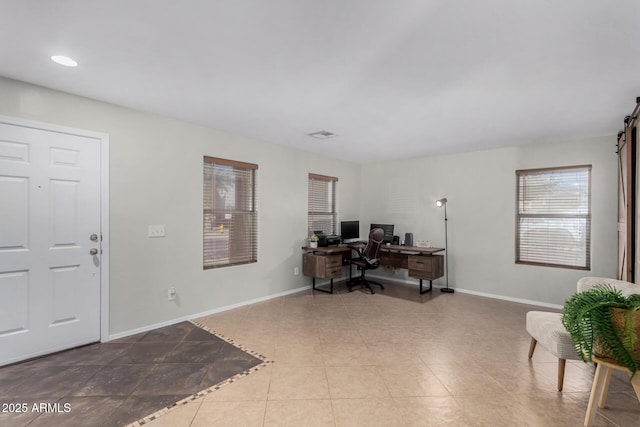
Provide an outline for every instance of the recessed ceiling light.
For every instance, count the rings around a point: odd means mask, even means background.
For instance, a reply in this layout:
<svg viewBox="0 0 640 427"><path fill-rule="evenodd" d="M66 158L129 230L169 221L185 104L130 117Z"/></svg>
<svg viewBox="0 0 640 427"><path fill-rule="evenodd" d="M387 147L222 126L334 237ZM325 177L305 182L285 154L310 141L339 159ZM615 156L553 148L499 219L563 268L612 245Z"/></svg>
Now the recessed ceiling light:
<svg viewBox="0 0 640 427"><path fill-rule="evenodd" d="M319 131L307 134L309 136L318 139L326 139L338 136L337 134L328 131L322 130L323 131Z"/></svg>
<svg viewBox="0 0 640 427"><path fill-rule="evenodd" d="M51 55L51 60L61 65L62 65L70 67L75 67L79 64L74 60L66 56L56 55L52 56Z"/></svg>

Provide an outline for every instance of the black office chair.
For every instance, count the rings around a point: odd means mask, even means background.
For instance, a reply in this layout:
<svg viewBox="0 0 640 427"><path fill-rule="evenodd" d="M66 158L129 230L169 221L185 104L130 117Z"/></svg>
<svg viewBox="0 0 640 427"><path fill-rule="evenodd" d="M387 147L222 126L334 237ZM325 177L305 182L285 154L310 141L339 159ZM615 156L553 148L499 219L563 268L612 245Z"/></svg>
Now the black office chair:
<svg viewBox="0 0 640 427"><path fill-rule="evenodd" d="M385 289L383 285L379 283L370 281L366 279L365 274L366 271L378 268L380 261L378 257L379 250L383 242L384 234L384 230L380 228L370 230L368 243L364 249L362 248L352 247L357 253L357 258L353 258L347 261L352 265L355 265L360 272L360 277L350 280L347 284L349 292L352 292L355 285L361 283L363 288L367 289L373 294L375 293L371 285L375 285L380 286L381 289Z"/></svg>

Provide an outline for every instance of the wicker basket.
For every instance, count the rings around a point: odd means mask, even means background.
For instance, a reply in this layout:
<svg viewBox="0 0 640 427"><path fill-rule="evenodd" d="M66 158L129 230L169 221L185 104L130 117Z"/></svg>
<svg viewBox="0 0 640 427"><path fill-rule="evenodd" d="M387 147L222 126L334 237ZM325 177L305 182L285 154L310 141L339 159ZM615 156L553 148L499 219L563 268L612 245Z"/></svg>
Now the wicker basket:
<svg viewBox="0 0 640 427"><path fill-rule="evenodd" d="M615 327L620 330L624 330L625 318L626 309L624 309L611 307L610 310L612 321ZM632 316L635 325L634 329L638 338L634 345L634 359L640 361L640 311L635 311ZM605 351L597 338L596 338L594 343L593 354L598 357L616 362L615 358L609 351Z"/></svg>

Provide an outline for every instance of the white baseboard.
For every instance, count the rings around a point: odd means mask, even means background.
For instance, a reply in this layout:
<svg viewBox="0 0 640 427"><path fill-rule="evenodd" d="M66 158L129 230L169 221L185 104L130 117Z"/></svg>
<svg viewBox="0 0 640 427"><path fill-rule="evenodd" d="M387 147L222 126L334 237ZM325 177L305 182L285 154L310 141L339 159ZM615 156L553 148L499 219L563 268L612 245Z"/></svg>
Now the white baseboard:
<svg viewBox="0 0 640 427"><path fill-rule="evenodd" d="M246 301L178 318L114 334L110 334L107 340L103 340L103 342L109 341L167 326L186 321L226 311L244 306L261 302L311 289L312 285L308 285L275 294ZM549 303L488 293L459 288L454 288L456 292L464 293L483 297L548 308L557 309L563 309L562 305L553 304ZM419 286L419 282L384 276L369 274L368 277L415 286ZM316 281L316 286L330 284L329 280ZM334 279L334 283L344 280L349 280L347 276ZM444 286L434 284L433 288L438 289Z"/></svg>
<svg viewBox="0 0 640 427"><path fill-rule="evenodd" d="M561 305L526 299L512 297L465 289L456 287L454 291L458 292L495 299L518 303L561 310L564 307ZM411 285L415 286L419 286L419 282L377 275L369 274L368 277ZM443 288L444 286L434 284L432 288Z"/></svg>
<svg viewBox="0 0 640 427"><path fill-rule="evenodd" d="M470 290L455 288L456 292L464 293L495 299L524 304L542 307L563 310L563 305L554 304L532 300L505 296L500 295L481 292Z"/></svg>
<svg viewBox="0 0 640 427"><path fill-rule="evenodd" d="M189 321L198 318L226 311L244 306L261 302L311 289L311 285L298 288L271 295L250 300L194 314L181 317L158 323L114 334L110 334L107 340L101 342L105 342L144 332L163 327L168 326L185 321Z"/></svg>

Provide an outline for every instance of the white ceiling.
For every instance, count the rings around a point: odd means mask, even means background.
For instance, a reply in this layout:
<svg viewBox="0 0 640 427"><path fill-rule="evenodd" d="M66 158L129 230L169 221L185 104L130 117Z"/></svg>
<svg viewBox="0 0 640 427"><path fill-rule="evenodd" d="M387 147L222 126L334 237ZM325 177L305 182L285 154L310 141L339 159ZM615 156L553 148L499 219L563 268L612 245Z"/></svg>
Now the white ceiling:
<svg viewBox="0 0 640 427"><path fill-rule="evenodd" d="M554 139L617 134L640 93L640 1L634 0L244 0L0 0L0 75L141 110L153 112L245 136L357 162L367 162L475 150ZM79 62L78 68L66 68L49 61L54 54L69 55ZM326 140L315 140L305 134L326 129L340 136Z"/></svg>

